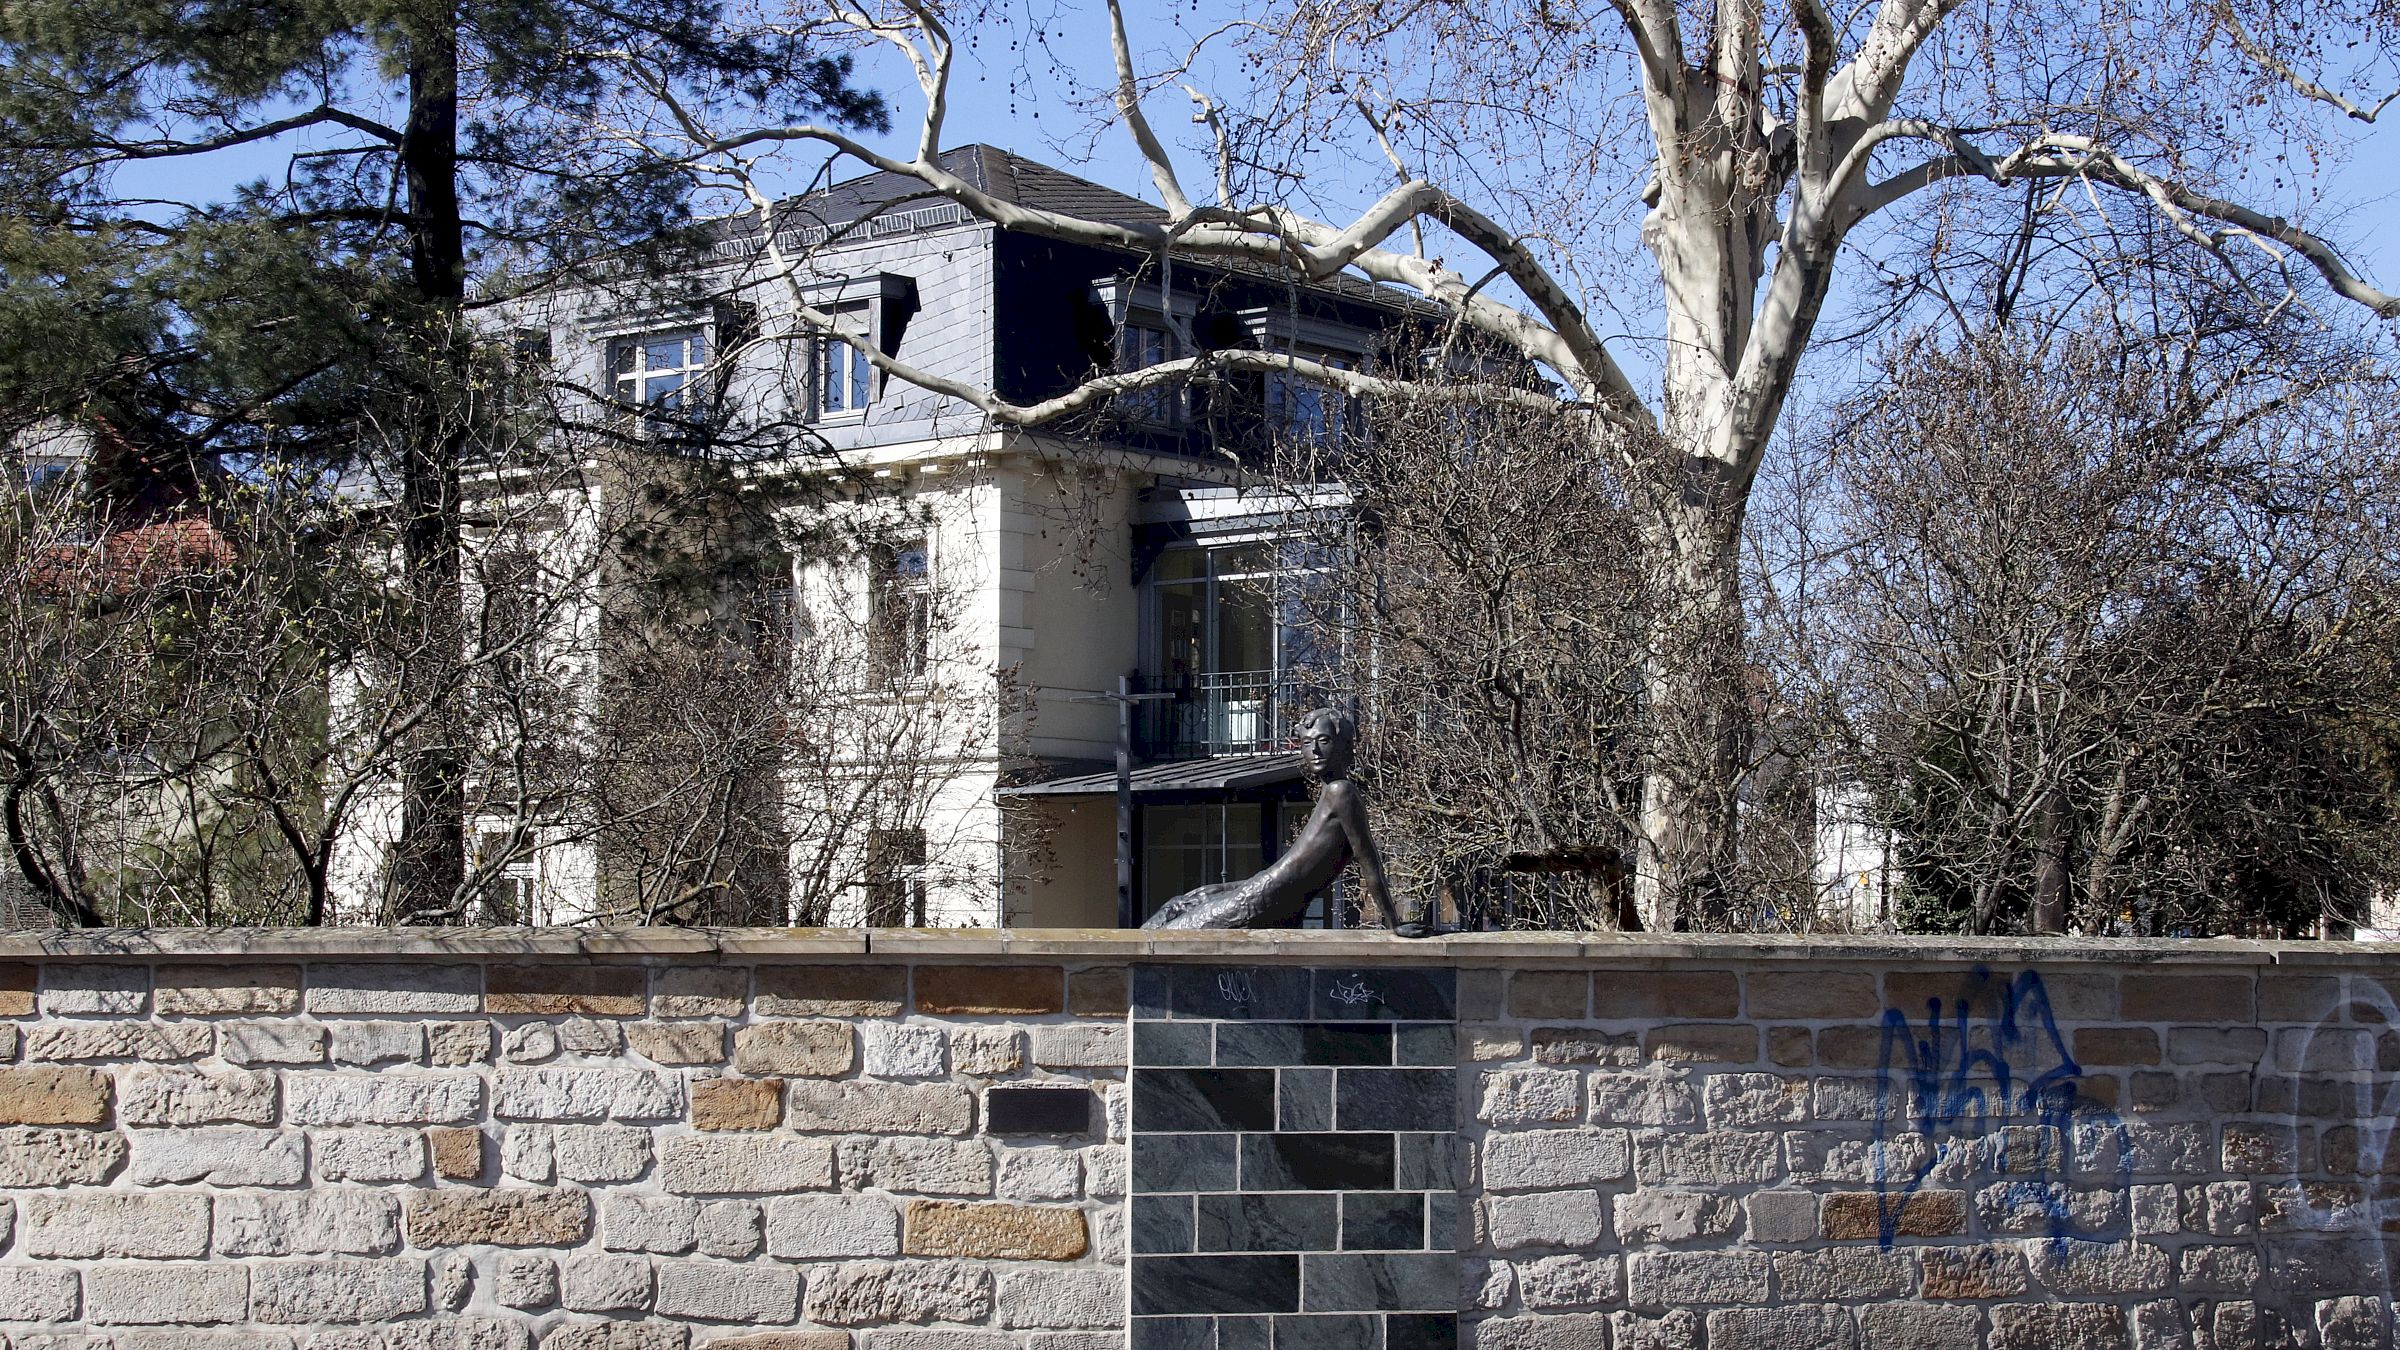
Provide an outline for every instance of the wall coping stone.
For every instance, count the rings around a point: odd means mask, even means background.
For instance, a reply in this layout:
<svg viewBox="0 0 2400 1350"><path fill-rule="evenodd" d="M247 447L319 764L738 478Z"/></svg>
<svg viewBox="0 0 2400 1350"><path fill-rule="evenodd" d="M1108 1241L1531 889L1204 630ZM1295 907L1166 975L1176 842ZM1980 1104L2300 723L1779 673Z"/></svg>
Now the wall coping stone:
<svg viewBox="0 0 2400 1350"><path fill-rule="evenodd" d="M2391 944L2293 941L1848 935L1471 933L1404 941L1374 930L1149 932L1107 929L611 928L412 928L334 927L33 930L0 933L0 960L59 959L98 961L203 956L415 961L431 958L656 964L739 964L838 957L967 962L1030 958L1083 962L1165 962L1340 965L1345 963L1459 967L1734 962L1852 962L1873 965L2065 963L2315 967L2389 963L2400 951Z"/></svg>

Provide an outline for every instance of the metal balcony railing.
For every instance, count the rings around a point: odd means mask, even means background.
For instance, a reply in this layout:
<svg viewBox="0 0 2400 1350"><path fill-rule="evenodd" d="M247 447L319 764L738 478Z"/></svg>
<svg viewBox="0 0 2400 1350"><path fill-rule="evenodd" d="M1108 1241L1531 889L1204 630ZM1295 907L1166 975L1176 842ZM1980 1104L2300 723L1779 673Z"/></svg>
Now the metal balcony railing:
<svg viewBox="0 0 2400 1350"><path fill-rule="evenodd" d="M1176 698L1142 704L1141 734L1136 752L1149 759L1184 759L1262 753L1287 748L1294 734L1291 720L1302 712L1296 692L1271 671L1209 672L1187 677L1181 685L1160 685L1161 692L1175 692Z"/></svg>

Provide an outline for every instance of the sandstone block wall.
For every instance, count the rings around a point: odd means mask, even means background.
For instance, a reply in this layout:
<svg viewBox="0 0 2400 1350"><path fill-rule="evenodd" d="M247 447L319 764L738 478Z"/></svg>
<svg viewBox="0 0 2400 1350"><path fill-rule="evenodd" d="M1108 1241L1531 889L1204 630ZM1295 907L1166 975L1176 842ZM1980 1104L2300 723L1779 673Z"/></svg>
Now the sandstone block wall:
<svg viewBox="0 0 2400 1350"><path fill-rule="evenodd" d="M680 966L434 958L403 961L70 960L0 964L0 1152L0 1325L18 1350L521 1350L680 1350L698 1340L733 1350L1073 1350L1122 1347L1126 968L1122 965L910 966L842 961Z"/></svg>
<svg viewBox="0 0 2400 1350"><path fill-rule="evenodd" d="M1473 1084L1463 1092L1473 1218L1462 1297L1490 1350L1590 1350L1660 1346L2058 1350L2062 1347L2390 1346L2392 1277L2400 1268L2400 1150L2390 1147L2400 1095L2400 971L2387 960L2299 967L2096 963L2034 954L2001 964L1729 963L1701 959L1670 969L1462 971L1460 1042Z"/></svg>
<svg viewBox="0 0 2400 1350"><path fill-rule="evenodd" d="M2400 1269L2400 965L2373 948L2320 945L1571 940L1486 936L1406 944L1370 935L340 933L0 935L0 1350L1354 1350L1903 1347L2392 1347L2393 1272ZM1394 1159L1358 1185L1251 1169L1295 1150Z"/></svg>

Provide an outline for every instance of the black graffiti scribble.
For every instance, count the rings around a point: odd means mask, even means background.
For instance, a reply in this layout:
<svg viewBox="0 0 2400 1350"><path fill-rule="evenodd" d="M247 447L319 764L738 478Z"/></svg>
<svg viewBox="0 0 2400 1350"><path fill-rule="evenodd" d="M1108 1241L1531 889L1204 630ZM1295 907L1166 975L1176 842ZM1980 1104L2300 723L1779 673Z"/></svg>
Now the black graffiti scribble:
<svg viewBox="0 0 2400 1350"><path fill-rule="evenodd" d="M2067 1047L2039 972L2027 969L1998 990L1997 1014L1974 1020L1969 1011L1991 985L1991 971L1977 966L1957 1000L1928 999L1922 1035L1901 1009L1887 1008L1882 1015L1871 1160L1882 1248L1892 1247L1906 1205L1952 1149L1997 1148L1999 1131L2014 1124L2047 1127L2056 1137L2057 1175L2047 1137L2032 1152L2031 1166L2003 1181L2000 1201L2010 1212L2028 1203L2041 1209L2052 1242L2062 1249L2070 1237L2096 1235L2075 1232L2070 1186L2091 1180L2068 1177L2080 1141L2114 1134L2114 1168L2109 1180L2120 1197L2131 1190L2132 1162L2129 1134L2114 1110L2081 1094L2082 1071ZM1894 1134L1916 1132L1930 1146L1915 1167L1895 1170L1890 1163ZM2010 1173L2010 1159L1986 1158L1994 1171ZM2027 1079L2024 1068L2045 1063L2049 1065Z"/></svg>

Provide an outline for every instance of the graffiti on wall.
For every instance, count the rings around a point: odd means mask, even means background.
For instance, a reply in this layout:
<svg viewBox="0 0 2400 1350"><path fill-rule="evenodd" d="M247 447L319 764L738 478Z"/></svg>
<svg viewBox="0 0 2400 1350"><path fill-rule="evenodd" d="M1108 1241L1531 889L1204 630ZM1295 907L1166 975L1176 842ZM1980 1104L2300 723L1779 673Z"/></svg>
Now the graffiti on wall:
<svg viewBox="0 0 2400 1350"><path fill-rule="evenodd" d="M2123 1236L2122 1205L2133 1178L2130 1139L2116 1111L2083 1092L2083 1072L2068 1048L2040 973L2029 969L2004 979L1979 966L1962 984L1956 998L1928 998L1921 1022L1897 1007L1882 1013L1870 1157L1883 1245L1888 1248L1901 1230L1910 1200L1933 1179L1996 1174L1978 1202L2017 1226L2034 1228L2061 1245L2070 1239L2105 1240Z"/></svg>

